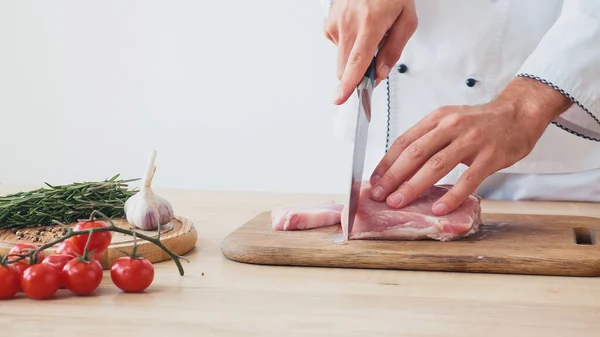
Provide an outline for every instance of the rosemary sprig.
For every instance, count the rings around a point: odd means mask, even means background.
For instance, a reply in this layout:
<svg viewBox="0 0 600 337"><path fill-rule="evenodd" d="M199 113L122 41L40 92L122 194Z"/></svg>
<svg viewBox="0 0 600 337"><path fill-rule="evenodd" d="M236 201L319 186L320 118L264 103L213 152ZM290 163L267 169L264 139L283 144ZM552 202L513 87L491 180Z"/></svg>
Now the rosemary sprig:
<svg viewBox="0 0 600 337"><path fill-rule="evenodd" d="M47 188L41 188L36 190L20 192L0 197L0 229L21 229L40 225L45 226L54 225L52 221L59 221L65 223L74 222L88 217L92 211L99 211L111 218L117 218L124 217L124 202L138 191L129 189L127 183L140 179L118 180L119 174L109 179L97 182L78 182L66 185L60 185L54 186L46 183Z"/></svg>

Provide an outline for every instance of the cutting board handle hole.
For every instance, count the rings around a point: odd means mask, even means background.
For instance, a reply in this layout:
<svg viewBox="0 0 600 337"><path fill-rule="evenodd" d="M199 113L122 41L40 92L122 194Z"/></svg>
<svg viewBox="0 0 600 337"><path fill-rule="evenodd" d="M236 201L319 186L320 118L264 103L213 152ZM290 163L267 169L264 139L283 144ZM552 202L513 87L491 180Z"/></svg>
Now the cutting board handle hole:
<svg viewBox="0 0 600 337"><path fill-rule="evenodd" d="M573 228L575 243L579 245L595 245L596 243L595 237L595 233L593 229L582 227L576 227L578 228Z"/></svg>

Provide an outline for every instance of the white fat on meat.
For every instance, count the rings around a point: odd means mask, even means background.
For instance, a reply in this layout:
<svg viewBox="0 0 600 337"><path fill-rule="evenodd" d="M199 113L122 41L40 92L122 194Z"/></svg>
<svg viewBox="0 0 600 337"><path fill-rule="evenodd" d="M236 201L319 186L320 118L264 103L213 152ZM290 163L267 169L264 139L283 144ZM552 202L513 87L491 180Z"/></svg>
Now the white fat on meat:
<svg viewBox="0 0 600 337"><path fill-rule="evenodd" d="M451 185L439 185L433 186L410 204L400 209L392 209L384 202L373 201L370 197L370 186L369 181L362 182L359 200L359 208L357 212L356 219L349 237L354 240L367 239L396 240L401 241L430 239L442 241L451 241L470 235L478 231L481 221L481 198L475 194L470 195L458 208L449 214L442 216L435 216L430 209L437 200L450 190ZM292 230L316 228L341 224L343 232L347 232L347 223L345 206L331 202L319 204L283 206L272 211L273 228L277 230Z"/></svg>
<svg viewBox="0 0 600 337"><path fill-rule="evenodd" d="M341 213L344 206L333 202L324 202L324 203L301 205L285 205L274 209L271 213L272 225L273 229L286 231L310 229L334 225L339 225L342 217Z"/></svg>

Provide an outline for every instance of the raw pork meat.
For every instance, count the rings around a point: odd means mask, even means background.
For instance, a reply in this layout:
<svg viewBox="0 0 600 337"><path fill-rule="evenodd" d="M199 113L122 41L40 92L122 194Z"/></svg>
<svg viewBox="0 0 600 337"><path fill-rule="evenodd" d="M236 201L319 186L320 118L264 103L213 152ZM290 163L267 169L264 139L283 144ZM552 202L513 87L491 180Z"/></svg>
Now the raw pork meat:
<svg viewBox="0 0 600 337"><path fill-rule="evenodd" d="M435 185L410 204L400 209L392 209L384 202L373 201L370 197L370 186L368 182L363 182L359 199L359 207L354 225L350 234L350 239L375 239L398 240L409 240L432 239L442 241L451 241L475 233L479 228L481 217L480 197L474 194L470 195L456 210L444 216L436 216L431 212L432 205L450 189L452 185ZM342 228L345 234L347 227L347 220L345 211L341 220Z"/></svg>
<svg viewBox="0 0 600 337"><path fill-rule="evenodd" d="M390 209L385 202L378 202L371 199L369 194L370 186L369 181L362 182L357 217L349 237L353 239L415 240L430 239L442 241L451 241L475 233L479 228L481 217L480 197L473 193L461 206L451 213L444 216L436 216L431 211L431 206L453 186L449 185L435 185L410 204L401 209ZM341 224L344 234L347 229L347 221L345 217L344 206L330 202L326 203L309 205L291 205L281 207L272 211L272 225L275 230L294 230L315 228Z"/></svg>
<svg viewBox="0 0 600 337"><path fill-rule="evenodd" d="M315 228L339 224L342 216L341 213L344 206L333 202L327 202L325 203L306 205L290 205L278 207L271 212L272 224L273 229L278 230L298 230Z"/></svg>

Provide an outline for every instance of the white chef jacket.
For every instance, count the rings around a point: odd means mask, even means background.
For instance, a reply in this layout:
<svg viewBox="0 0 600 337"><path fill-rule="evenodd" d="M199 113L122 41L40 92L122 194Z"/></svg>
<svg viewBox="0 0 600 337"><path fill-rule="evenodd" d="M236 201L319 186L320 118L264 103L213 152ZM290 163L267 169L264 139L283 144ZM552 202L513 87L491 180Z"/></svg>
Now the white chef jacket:
<svg viewBox="0 0 600 337"><path fill-rule="evenodd" d="M374 91L365 173L367 179L389 147L397 137L438 107L446 105L477 105L487 103L499 94L515 76L526 76L543 82L567 96L574 104L549 126L531 153L519 162L492 175L481 184L477 192L485 198L516 200L557 200L600 201L600 0L415 0L419 22L418 27L386 81L382 82ZM335 135L353 141L357 109L357 98L354 94L347 102L339 107L334 127ZM439 182L454 184L467 167L461 164ZM331 0L322 0L326 14Z"/></svg>

